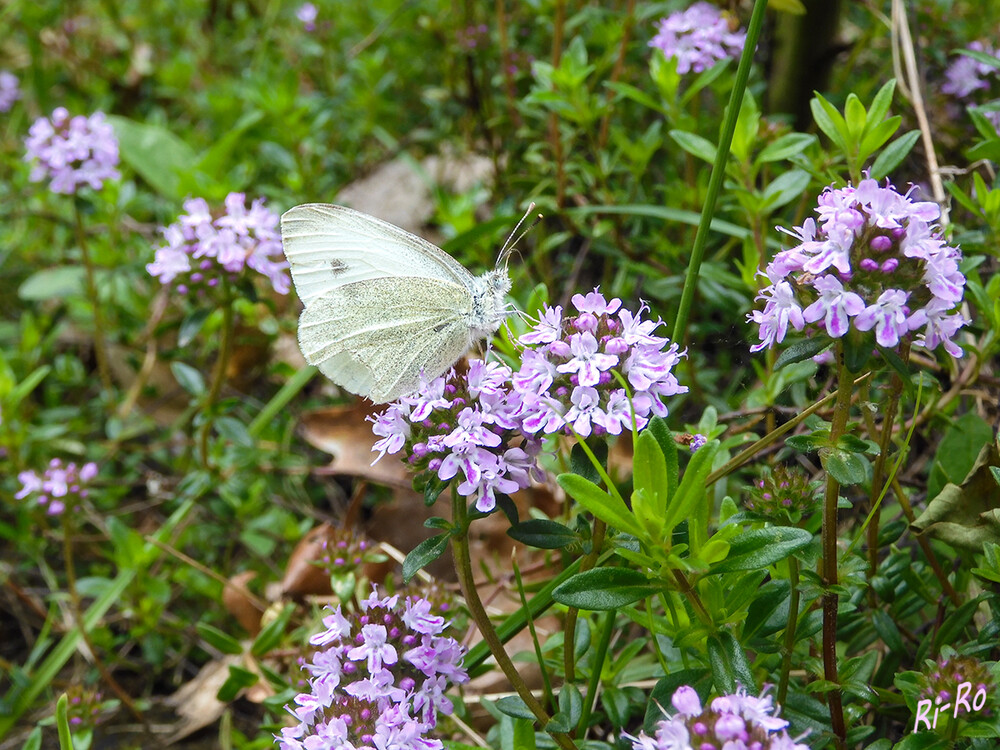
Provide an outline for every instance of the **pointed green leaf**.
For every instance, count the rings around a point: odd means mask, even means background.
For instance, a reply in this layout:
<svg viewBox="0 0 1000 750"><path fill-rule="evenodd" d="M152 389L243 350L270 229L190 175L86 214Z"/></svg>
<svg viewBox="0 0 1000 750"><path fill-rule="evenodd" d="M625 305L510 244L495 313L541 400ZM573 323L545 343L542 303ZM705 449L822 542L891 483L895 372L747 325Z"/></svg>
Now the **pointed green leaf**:
<svg viewBox="0 0 1000 750"><path fill-rule="evenodd" d="M639 434L634 450L633 473L633 485L636 490L643 489L647 491L646 497L651 503L650 511L654 516L661 517L665 514L669 486L666 461L655 437L647 429Z"/></svg>
<svg viewBox="0 0 1000 750"><path fill-rule="evenodd" d="M243 653L243 648L239 641L217 628L206 623L200 622L196 624L196 630L197 634L213 647L225 654L234 655Z"/></svg>
<svg viewBox="0 0 1000 750"><path fill-rule="evenodd" d="M851 144L859 142L867 124L867 113L864 106L858 97L854 94L850 93L847 98L845 104L845 119L847 131Z"/></svg>
<svg viewBox="0 0 1000 750"><path fill-rule="evenodd" d="M873 99L868 109L868 129L870 129L883 121L887 115L892 102L896 81L895 79L891 79L882 86Z"/></svg>
<svg viewBox="0 0 1000 750"><path fill-rule="evenodd" d="M443 554L447 547L450 534L443 533L424 540L408 553L403 563L403 575L404 583L409 582L418 571Z"/></svg>
<svg viewBox="0 0 1000 750"><path fill-rule="evenodd" d="M602 490L594 483L578 475L566 473L558 476L557 480L561 487L575 500L593 515L616 529L630 533L637 537L644 537L644 532L632 513L622 500Z"/></svg>
<svg viewBox="0 0 1000 750"><path fill-rule="evenodd" d="M710 164L714 163L716 151L716 146L705 138L696 134L675 129L669 131L669 134L678 145L684 150Z"/></svg>
<svg viewBox="0 0 1000 750"><path fill-rule="evenodd" d="M775 363L774 370L777 371L789 365L812 357L818 354L830 346L829 340L821 336L817 336L812 338L797 342L787 347L778 357Z"/></svg>
<svg viewBox="0 0 1000 750"><path fill-rule="evenodd" d="M510 537L526 545L541 549L556 549L564 547L579 540L578 535L571 529L564 525L550 519L531 519L511 527L507 532Z"/></svg>
<svg viewBox="0 0 1000 750"><path fill-rule="evenodd" d="M258 658L267 654L277 647L285 633L286 628L295 609L294 604L288 604L282 610L279 615L266 625L255 638L251 647L251 653Z"/></svg>
<svg viewBox="0 0 1000 750"><path fill-rule="evenodd" d="M812 134L800 133L788 133L778 138L763 148L755 160L760 163L766 163L785 160L803 151L816 141L816 137Z"/></svg>
<svg viewBox="0 0 1000 750"><path fill-rule="evenodd" d="M666 497L668 501L678 486L679 478L679 469L677 444L666 422L660 417L655 417L647 424L647 429L656 439L665 461L667 476L667 484Z"/></svg>
<svg viewBox="0 0 1000 750"><path fill-rule="evenodd" d="M870 172L871 178L880 180L889 175L907 156L920 136L920 131L912 130L898 138L880 153L872 165Z"/></svg>
<svg viewBox="0 0 1000 750"><path fill-rule="evenodd" d="M719 448L719 440L712 440L695 452L688 464L676 493L670 499L664 518L664 534L669 534L672 530L681 520L689 518L696 502L705 502L706 489L705 480L710 470L715 456Z"/></svg>
<svg viewBox="0 0 1000 750"><path fill-rule="evenodd" d="M589 611L604 611L623 607L662 591L663 587L655 581L651 581L641 572L626 568L611 568L601 567L576 574L555 588L552 598L565 605Z"/></svg>
<svg viewBox="0 0 1000 750"><path fill-rule="evenodd" d="M752 529L742 533L730 540L729 554L726 559L711 568L710 574L763 569L787 557L797 550L808 546L814 537L809 531L795 527L769 526L759 529Z"/></svg>
<svg viewBox="0 0 1000 750"><path fill-rule="evenodd" d="M816 91L815 96L810 102L810 106L814 119L818 126L841 152L847 155L849 150L847 144L847 127L843 117L836 108Z"/></svg>

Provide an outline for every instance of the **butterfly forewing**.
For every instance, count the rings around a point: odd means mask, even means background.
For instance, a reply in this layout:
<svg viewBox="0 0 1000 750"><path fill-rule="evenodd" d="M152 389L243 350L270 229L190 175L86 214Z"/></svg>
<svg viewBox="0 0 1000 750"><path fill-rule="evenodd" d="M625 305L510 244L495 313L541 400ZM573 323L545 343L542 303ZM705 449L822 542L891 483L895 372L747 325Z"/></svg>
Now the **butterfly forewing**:
<svg viewBox="0 0 1000 750"><path fill-rule="evenodd" d="M290 209L280 218L283 245L298 295L306 307L327 293L343 285L390 276L423 277L444 280L469 288L473 277L464 267L444 252L430 243L391 224L345 207L328 204L304 204Z"/></svg>

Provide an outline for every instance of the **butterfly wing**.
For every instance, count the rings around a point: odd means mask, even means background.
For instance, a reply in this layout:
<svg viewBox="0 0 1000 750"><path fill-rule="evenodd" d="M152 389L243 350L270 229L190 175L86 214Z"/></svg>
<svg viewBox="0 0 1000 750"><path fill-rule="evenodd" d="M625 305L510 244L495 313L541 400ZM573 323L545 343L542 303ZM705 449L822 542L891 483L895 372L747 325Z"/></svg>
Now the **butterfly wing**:
<svg viewBox="0 0 1000 750"><path fill-rule="evenodd" d="M377 278L336 286L306 306L299 321L299 344L306 361L315 365L329 378L351 392L370 398L374 403L386 403L419 388L421 371L428 380L438 377L467 350L471 343L469 322L471 298L465 287L440 279L398 276Z"/></svg>
<svg viewBox="0 0 1000 750"><path fill-rule="evenodd" d="M292 208L281 217L282 242L297 292L305 307L338 287L356 282L386 277L421 277L448 281L469 289L474 278L465 268L446 253L430 243L391 224L345 207L328 204L304 204Z"/></svg>

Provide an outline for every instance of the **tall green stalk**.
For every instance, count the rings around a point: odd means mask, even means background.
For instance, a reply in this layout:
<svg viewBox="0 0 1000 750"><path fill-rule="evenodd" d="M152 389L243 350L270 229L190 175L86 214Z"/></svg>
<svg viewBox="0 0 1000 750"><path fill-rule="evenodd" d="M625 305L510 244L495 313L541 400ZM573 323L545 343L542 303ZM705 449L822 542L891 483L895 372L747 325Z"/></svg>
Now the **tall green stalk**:
<svg viewBox="0 0 1000 750"><path fill-rule="evenodd" d="M763 23L767 0L756 0L748 26L746 39L728 104L726 118L717 148L708 188L695 239L672 335L672 340L679 343L684 341L687 323L701 265L704 257L711 221L714 215L717 199L722 187L731 145L758 40Z"/></svg>
<svg viewBox="0 0 1000 750"><path fill-rule="evenodd" d="M838 582L838 507L840 484L827 469L826 489L824 498L821 539L822 553L822 579L824 590L822 599L823 621L822 649L825 680L838 686L827 692L827 698L832 726L838 750L844 750L846 738L846 730L839 684L836 646L837 640L838 597L834 588ZM837 388L830 434L830 445L834 447L845 432L849 416L854 381L845 363L843 342L838 341L835 348L837 365Z"/></svg>
<svg viewBox="0 0 1000 750"><path fill-rule="evenodd" d="M465 498L452 488L452 507L454 530L452 540L454 561L460 585L470 614L499 666L519 696L544 729L551 719L540 702L535 697L505 650L499 636L490 619L480 598L474 578L470 554L468 533L470 524ZM567 734L553 733L552 738L562 750L577 750L575 743Z"/></svg>
<svg viewBox="0 0 1000 750"><path fill-rule="evenodd" d="M85 275L87 295L93 308L94 322L94 349L98 372L103 389L110 393L112 386L111 374L107 356L107 349L103 314L96 284L94 264L90 252L81 212L78 202L74 199L74 225L77 243L80 249Z"/></svg>

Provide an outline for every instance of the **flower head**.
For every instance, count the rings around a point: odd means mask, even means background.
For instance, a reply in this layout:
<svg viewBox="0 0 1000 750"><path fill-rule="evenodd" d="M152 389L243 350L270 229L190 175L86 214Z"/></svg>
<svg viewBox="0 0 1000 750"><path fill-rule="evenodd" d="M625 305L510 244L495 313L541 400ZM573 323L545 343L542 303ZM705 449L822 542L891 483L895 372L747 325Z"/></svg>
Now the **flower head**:
<svg viewBox="0 0 1000 750"><path fill-rule="evenodd" d="M703 705L696 691L689 686L680 686L673 695L670 703L677 712L672 715L665 712L665 718L658 722L654 738L643 733L638 737L629 736L633 743L633 750L714 750L720 748L724 750L808 750L807 746L791 739L787 733L788 722L778 717L771 697L764 694L758 697L749 695L742 687L736 693L715 698L707 707Z"/></svg>
<svg viewBox="0 0 1000 750"><path fill-rule="evenodd" d="M9 111L17 100L21 98L21 93L18 79L14 74L4 70L0 70L0 112L5 112Z"/></svg>
<svg viewBox="0 0 1000 750"><path fill-rule="evenodd" d="M685 10L676 12L659 21L657 35L649 42L649 46L660 49L666 57L677 59L677 72L682 75L692 71L696 73L702 72L720 60L738 56L742 51L746 37L746 32L732 30L728 20L717 7L707 2L696 2Z"/></svg>
<svg viewBox="0 0 1000 750"><path fill-rule="evenodd" d="M120 175L116 168L119 161L118 142L113 129L100 111L86 117L80 115L71 117L65 108L60 107L53 111L51 118L42 117L34 122L25 141L26 153L24 159L33 165L29 179L34 182L49 179L52 192L72 195L84 184L98 191L106 180L117 179Z"/></svg>
<svg viewBox="0 0 1000 750"><path fill-rule="evenodd" d="M44 508L47 515L57 516L68 510L76 509L78 502L89 495L87 486L97 475L98 469L95 463L89 462L80 467L75 463L64 464L60 459L52 459L44 472L40 474L30 470L21 472L18 476L22 488L15 495L15 499L30 499L39 507Z"/></svg>
<svg viewBox="0 0 1000 750"><path fill-rule="evenodd" d="M1000 68L992 66L966 55L958 55L945 71L945 82L941 87L941 91L958 99L970 101L977 92L981 92L978 97L981 101L990 98L990 90L1000 78ZM990 45L977 41L968 44L967 49L1000 58L1000 51ZM1000 131L1000 111L984 111L983 115ZM995 89L992 93L995 99Z"/></svg>
<svg viewBox="0 0 1000 750"><path fill-rule="evenodd" d="M523 348L520 368L515 372L503 364L471 360L467 374L460 375L453 371L424 385L418 393L391 405L374 420L373 430L380 438L374 446L380 458L386 453L406 452L410 466L443 482L458 479L458 493L475 499L478 511L489 512L496 506L496 493L509 493L528 487L532 477L542 477L536 461L545 435L575 433L580 436L618 434L633 427L643 429L653 415L666 416L665 398L688 391L671 372L683 354L665 338L654 334L661 321L644 320L645 304L635 313L622 309L620 299L607 300L596 290L573 298L576 316L565 316L560 307L544 309L536 326L518 339Z"/></svg>
<svg viewBox="0 0 1000 750"><path fill-rule="evenodd" d="M309 639L318 649L304 666L309 676L306 690L298 695L287 709L297 720L296 726L286 728L275 738L282 750L325 748L371 748L401 750L440 750L442 742L426 738L436 725L438 712L451 713L452 705L444 694L450 685L463 683L469 679L461 664L465 650L453 639L441 634L448 624L435 610L431 602L418 596L409 596L401 604L399 596L380 598L374 588L371 595L361 603L361 612L344 613L339 606L322 621L326 629Z"/></svg>
<svg viewBox="0 0 1000 750"><path fill-rule="evenodd" d="M147 271L165 284L176 283L177 291L184 294L191 290L205 291L217 288L225 276L234 279L248 268L268 277L276 293L286 294L290 287L287 262L282 259L281 244L278 228L279 216L264 205L264 199L256 199L247 210L244 193L230 193L225 200L224 211L214 213L204 199L190 199L184 202L185 213L162 231L167 244L156 250L154 261L146 266Z"/></svg>
<svg viewBox="0 0 1000 750"><path fill-rule="evenodd" d="M933 350L940 343L954 356L961 356L961 350L951 338L967 322L954 310L963 298L965 279L959 268L960 250L947 244L934 222L941 212L935 203L913 201L909 194L900 194L888 182L882 187L873 179L864 179L857 187L827 188L818 199L818 222L811 219L788 233L801 243L777 254L764 271L770 283L756 298L764 303L763 309L751 312L747 319L758 325L760 342L750 348L755 352L783 341L790 327L835 338L845 337L852 328L863 333L874 330L874 341L882 347L895 348L904 339Z"/></svg>
<svg viewBox="0 0 1000 750"><path fill-rule="evenodd" d="M797 523L799 519L816 509L818 485L811 483L805 473L796 468L779 465L754 482L744 503L746 508L755 514L766 517L773 522Z"/></svg>

